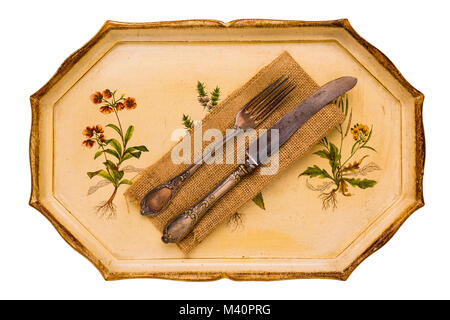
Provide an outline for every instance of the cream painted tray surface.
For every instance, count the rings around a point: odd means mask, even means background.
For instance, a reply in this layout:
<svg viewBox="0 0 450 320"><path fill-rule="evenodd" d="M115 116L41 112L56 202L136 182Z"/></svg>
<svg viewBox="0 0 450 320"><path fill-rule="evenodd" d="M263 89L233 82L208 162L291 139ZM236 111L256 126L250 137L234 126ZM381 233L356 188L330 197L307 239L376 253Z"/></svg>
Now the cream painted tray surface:
<svg viewBox="0 0 450 320"><path fill-rule="evenodd" d="M424 161L424 136L422 122L423 95L411 86L385 56L356 33L347 20L316 22L261 20L240 20L227 23L210 20L148 23L122 23L108 21L88 43L68 58L48 83L31 97L33 116L30 144L30 156L32 176L32 192L30 204L44 214L68 243L93 263L106 279L146 277L192 280L212 280L226 277L237 280L269 280L312 277L346 279L358 264L388 241L409 215L423 205L422 184ZM222 225L187 257L176 246L163 244L160 240L160 233L146 217L142 217L134 207L128 205L123 193L127 187L120 188L115 201L119 211L114 219L103 219L91 209L111 192L106 187L87 197L87 190L95 182L87 177L86 172L95 167L97 162L81 144L83 127L96 123L107 123L104 117L89 100L90 93L107 88L116 89L136 98L138 108L123 115L123 122L136 126L133 139L136 144L144 144L151 150L139 159L129 160L136 168L149 166L163 155L175 142L170 139L172 131L181 126L181 115L186 112L199 121L206 113L196 101L196 83L199 79L211 89L216 85L220 86L223 98L244 83L283 51L288 51L319 85L343 75L358 77L358 84L349 95L353 119L374 128L370 143L378 152L366 152L379 169L370 173L370 178L378 182L372 189L351 189L352 197L339 195L337 209L324 210L317 192L307 187L306 182L318 182L297 176L308 167L317 164L326 167L327 162L311 153L281 174L263 192L266 211L249 202L240 211L243 219L237 227ZM337 132L328 137L331 142L337 140ZM351 139L346 139L344 147L351 147Z"/></svg>

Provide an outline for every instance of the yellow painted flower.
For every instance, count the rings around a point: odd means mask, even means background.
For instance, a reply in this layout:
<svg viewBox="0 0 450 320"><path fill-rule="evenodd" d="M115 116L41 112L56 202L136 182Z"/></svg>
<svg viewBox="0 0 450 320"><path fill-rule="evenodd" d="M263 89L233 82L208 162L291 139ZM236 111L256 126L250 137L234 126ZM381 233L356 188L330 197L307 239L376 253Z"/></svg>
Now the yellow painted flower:
<svg viewBox="0 0 450 320"><path fill-rule="evenodd" d="M366 142L368 137L370 133L370 131L367 125L359 124L357 123L352 127L351 132L355 141L359 141Z"/></svg>

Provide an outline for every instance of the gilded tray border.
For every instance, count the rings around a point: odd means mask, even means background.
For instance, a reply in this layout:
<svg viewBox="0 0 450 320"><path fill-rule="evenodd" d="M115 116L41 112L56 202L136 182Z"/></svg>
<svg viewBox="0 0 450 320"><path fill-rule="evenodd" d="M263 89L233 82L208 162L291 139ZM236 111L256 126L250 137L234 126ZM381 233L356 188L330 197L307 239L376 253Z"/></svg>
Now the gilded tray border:
<svg viewBox="0 0 450 320"><path fill-rule="evenodd" d="M52 78L40 89L30 97L32 112L32 119L29 149L32 186L29 204L45 216L69 245L86 258L100 271L105 280L114 280L132 278L154 278L189 281L210 281L225 278L236 280L280 280L310 278L324 278L342 280L346 280L357 266L370 255L382 247L396 232L407 218L416 210L424 206L423 187L423 181L425 158L425 140L422 113L424 95L416 89L406 80L395 66L383 53L360 36L353 28L347 19L324 21L304 21L282 20L252 19L240 19L225 23L217 20L188 20L141 23L131 23L107 21L93 38L81 48L68 57L59 68ZM112 272L83 245L70 231L57 221L50 211L39 202L39 132L38 128L40 99L83 57L85 53L111 30L118 29L198 28L199 27L238 28L278 28L301 27L322 27L343 28L379 62L415 99L416 147L416 202L404 211L395 222L388 227L379 238L348 267L344 271L327 273L317 272L310 273L302 272L277 273L269 272L222 273L214 272L180 272L118 273Z"/></svg>

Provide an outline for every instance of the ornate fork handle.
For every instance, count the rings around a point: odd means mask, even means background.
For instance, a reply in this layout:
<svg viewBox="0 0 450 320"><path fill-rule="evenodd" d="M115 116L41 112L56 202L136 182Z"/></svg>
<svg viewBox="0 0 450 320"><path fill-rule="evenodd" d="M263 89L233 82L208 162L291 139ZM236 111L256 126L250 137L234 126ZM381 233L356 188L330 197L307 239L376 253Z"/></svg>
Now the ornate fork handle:
<svg viewBox="0 0 450 320"><path fill-rule="evenodd" d="M140 206L140 212L142 215L155 216L164 210L169 204L187 180L196 172L203 162L208 160L214 151L216 151L228 141L240 133L243 130L236 126L231 130L227 131L226 136L221 140L215 143L213 147L206 151L201 159L198 160L181 173L170 180L156 187L148 192L141 201Z"/></svg>
<svg viewBox="0 0 450 320"><path fill-rule="evenodd" d="M231 174L226 178L212 191L205 197L195 205L181 214L175 217L172 221L168 223L163 232L162 241L166 243L175 243L180 241L190 233L198 222L206 213L216 201L217 201L226 193L231 189L246 175L254 171L257 166L246 161L246 163L241 165Z"/></svg>

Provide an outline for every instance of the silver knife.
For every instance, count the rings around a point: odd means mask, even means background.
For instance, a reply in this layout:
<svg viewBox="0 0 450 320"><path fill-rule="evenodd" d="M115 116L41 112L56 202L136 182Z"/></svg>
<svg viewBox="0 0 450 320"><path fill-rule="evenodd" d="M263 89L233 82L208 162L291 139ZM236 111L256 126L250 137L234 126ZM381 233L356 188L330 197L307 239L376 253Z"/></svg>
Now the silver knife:
<svg viewBox="0 0 450 320"><path fill-rule="evenodd" d="M165 227L163 232L162 241L166 243L177 243L186 237L193 229L198 222L212 206L216 202L226 193L230 190L245 176L251 173L262 163L263 163L274 153L309 119L322 108L330 103L338 97L354 87L357 83L357 79L353 77L341 77L326 84L300 103L297 107L281 118L274 126L252 143L246 151L246 156L245 163L240 165L236 170L215 187L216 188L195 205L186 211L172 219ZM272 129L278 130L279 138L279 142L275 148L271 149L271 135ZM255 154L248 150L257 150L261 138L267 146L267 152L258 152Z"/></svg>

